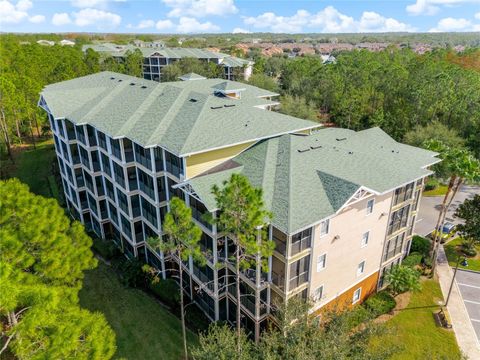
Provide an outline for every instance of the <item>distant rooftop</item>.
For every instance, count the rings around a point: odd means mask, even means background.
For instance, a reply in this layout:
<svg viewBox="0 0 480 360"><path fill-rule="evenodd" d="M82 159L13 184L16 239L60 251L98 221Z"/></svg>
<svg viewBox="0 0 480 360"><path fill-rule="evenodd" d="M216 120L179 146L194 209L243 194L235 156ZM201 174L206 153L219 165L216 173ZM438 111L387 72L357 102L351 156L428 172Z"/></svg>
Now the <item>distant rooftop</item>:
<svg viewBox="0 0 480 360"><path fill-rule="evenodd" d="M182 156L237 144L245 143L287 133L316 128L320 124L270 111L260 109L259 106L272 105L277 103L264 98L279 95L250 85L219 79L211 79L160 83L112 72L102 72L46 86L41 93L53 115L58 118L65 118L76 124L90 124L113 138L127 137L144 147L160 146L177 155ZM243 88L242 99L231 99L227 97L214 95L214 87L225 82L236 88Z"/></svg>
<svg viewBox="0 0 480 360"><path fill-rule="evenodd" d="M359 189L365 189L376 194L381 194L430 174L426 167L439 161L433 152L398 143L379 128L374 128L358 132L337 128L325 128L308 135L289 134L261 141L226 163L205 173L187 181L198 196L211 212L217 207L211 189L214 184L221 186L222 182L230 177L232 173L240 173L248 177L253 186L262 188L266 206L273 214L272 224L283 232L292 234L320 220L335 214Z"/></svg>
<svg viewBox="0 0 480 360"><path fill-rule="evenodd" d="M98 43L94 44L82 45L82 50L85 51L89 48L97 52L106 53L112 56L121 57L126 56L127 50L132 52L137 49L141 51L144 57L159 56L167 58L178 59L189 57L204 59L219 59L220 63L232 67L240 67L252 63L248 60L239 58L223 53L210 51L205 49L193 48L186 48L144 47L138 47L132 44L124 45L119 45L111 43Z"/></svg>
<svg viewBox="0 0 480 360"><path fill-rule="evenodd" d="M205 77L200 75L192 72L192 73L185 74L179 77L179 79L184 81L195 80L204 80L207 78Z"/></svg>

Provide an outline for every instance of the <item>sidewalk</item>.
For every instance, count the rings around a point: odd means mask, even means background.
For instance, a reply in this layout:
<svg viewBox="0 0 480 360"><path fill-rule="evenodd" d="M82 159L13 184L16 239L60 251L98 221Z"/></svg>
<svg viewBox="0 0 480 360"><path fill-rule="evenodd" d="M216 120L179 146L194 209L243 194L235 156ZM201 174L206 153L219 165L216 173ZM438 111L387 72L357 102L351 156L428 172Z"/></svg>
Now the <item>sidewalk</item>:
<svg viewBox="0 0 480 360"><path fill-rule="evenodd" d="M448 306L447 308L450 316L457 341L460 348L467 357L472 360L480 359L480 345L477 340L473 327L471 323L457 284L455 283L452 290ZM448 261L445 254L443 246L440 246L437 262L437 272L442 292L445 299L446 299L453 276L453 271L448 264Z"/></svg>

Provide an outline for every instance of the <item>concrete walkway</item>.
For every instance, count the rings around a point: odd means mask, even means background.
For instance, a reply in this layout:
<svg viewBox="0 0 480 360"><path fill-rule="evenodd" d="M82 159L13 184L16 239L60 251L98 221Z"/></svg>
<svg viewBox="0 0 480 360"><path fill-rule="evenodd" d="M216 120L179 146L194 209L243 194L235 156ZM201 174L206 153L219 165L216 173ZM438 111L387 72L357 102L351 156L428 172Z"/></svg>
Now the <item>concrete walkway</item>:
<svg viewBox="0 0 480 360"><path fill-rule="evenodd" d="M455 281L451 294L447 309L448 309L458 344L460 348L467 357L472 360L480 359L480 346L473 327L471 323L459 289ZM443 246L440 245L437 262L437 272L442 292L445 299L446 299L453 276L453 271L448 264L448 261L445 254Z"/></svg>

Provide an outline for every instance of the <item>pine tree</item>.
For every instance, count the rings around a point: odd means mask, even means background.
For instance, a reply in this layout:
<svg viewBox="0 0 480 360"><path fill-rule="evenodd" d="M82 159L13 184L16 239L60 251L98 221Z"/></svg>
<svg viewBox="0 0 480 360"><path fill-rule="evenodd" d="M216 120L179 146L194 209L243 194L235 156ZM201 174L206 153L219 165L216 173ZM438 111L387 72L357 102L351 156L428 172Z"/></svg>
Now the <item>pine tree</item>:
<svg viewBox="0 0 480 360"><path fill-rule="evenodd" d="M149 238L147 241L150 246L155 249L159 249L171 255L178 265L179 273L181 318L183 341L185 359L188 359L188 355L185 322L184 298L183 285L183 263L189 260L190 256L199 264L204 265L206 261L199 244L201 237L202 231L192 220L191 209L179 198L173 197L170 202L170 212L166 214L163 226L163 231L167 238L165 241L161 237L155 238Z"/></svg>
<svg viewBox="0 0 480 360"><path fill-rule="evenodd" d="M263 271L268 271L267 258L272 254L274 247L274 242L266 239L266 225L272 215L265 209L261 189L254 188L245 176L238 174L232 174L231 178L223 183L223 188L214 185L212 191L215 196L218 210L213 220L217 225L218 231L225 234L227 238L231 240L235 246L234 258L228 259L235 263L236 273L236 318L237 338L240 339L241 329L241 313L240 272L260 263ZM241 344L239 339L237 343L237 351L241 352Z"/></svg>
<svg viewBox="0 0 480 360"><path fill-rule="evenodd" d="M3 344L0 354L8 350L20 359L54 359L65 358L88 359L110 359L115 351L115 335L102 315L81 309L78 304L78 292L82 286L83 272L96 266L96 262L90 249L92 241L86 234L82 225L77 222L71 222L62 209L53 199L47 199L30 193L27 186L16 179L0 182L0 251L2 255L0 261L0 309Z"/></svg>

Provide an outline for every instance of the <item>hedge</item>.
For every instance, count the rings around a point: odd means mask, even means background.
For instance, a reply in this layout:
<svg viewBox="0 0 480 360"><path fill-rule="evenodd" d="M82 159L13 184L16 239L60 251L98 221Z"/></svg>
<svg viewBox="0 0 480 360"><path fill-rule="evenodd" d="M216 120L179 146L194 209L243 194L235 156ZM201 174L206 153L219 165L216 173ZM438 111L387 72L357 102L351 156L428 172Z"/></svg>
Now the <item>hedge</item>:
<svg viewBox="0 0 480 360"><path fill-rule="evenodd" d="M387 313L394 309L396 305L395 299L386 291L381 291L369 297L364 303L365 308L369 310L376 316L382 315Z"/></svg>

